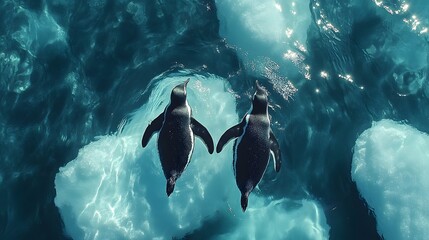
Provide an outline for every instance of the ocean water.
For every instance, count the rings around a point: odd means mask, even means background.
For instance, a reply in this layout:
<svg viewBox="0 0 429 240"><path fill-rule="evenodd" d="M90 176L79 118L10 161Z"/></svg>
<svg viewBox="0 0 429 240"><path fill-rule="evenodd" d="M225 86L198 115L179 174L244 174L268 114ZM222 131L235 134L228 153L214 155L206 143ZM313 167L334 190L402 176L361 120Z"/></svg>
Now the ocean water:
<svg viewBox="0 0 429 240"><path fill-rule="evenodd" d="M226 0L201 1L49 0L1 0L0 8L0 239L424 239L429 233L428 193L429 123L429 6L424 0L330 0L276 1ZM146 126L168 105L171 88L189 78L188 99L195 118L207 127L216 143L227 128L238 122L249 109L256 79L267 89L272 129L280 144L282 155L282 169L276 174L271 160L262 180L250 196L248 210L243 214L232 168L232 142L219 154L208 154L204 144L197 138L191 163L177 183L175 191L168 199L154 136L144 150L139 144Z"/></svg>

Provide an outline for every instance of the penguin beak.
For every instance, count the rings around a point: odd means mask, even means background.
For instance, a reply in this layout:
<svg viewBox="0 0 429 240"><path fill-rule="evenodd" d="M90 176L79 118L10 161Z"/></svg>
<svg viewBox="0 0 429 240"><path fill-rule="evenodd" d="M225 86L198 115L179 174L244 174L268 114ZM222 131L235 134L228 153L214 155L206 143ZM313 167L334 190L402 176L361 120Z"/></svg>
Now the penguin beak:
<svg viewBox="0 0 429 240"><path fill-rule="evenodd" d="M189 84L190 79L189 77L183 84L183 91L185 94L186 96L186 90L188 82Z"/></svg>
<svg viewBox="0 0 429 240"><path fill-rule="evenodd" d="M262 97L267 96L267 93L265 89L260 86L258 81L256 79L255 84L256 91L255 92L254 97L258 96Z"/></svg>
<svg viewBox="0 0 429 240"><path fill-rule="evenodd" d="M258 81L256 79L255 83L256 93L258 95L265 95L266 93L264 89L260 86Z"/></svg>

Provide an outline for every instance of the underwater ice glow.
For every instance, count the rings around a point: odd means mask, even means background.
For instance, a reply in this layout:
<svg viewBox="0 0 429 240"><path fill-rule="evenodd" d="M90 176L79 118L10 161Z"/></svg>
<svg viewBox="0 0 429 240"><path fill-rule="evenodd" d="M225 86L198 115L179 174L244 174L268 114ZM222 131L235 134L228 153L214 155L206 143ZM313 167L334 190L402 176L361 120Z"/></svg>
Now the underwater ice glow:
<svg viewBox="0 0 429 240"><path fill-rule="evenodd" d="M217 14L220 21L220 35L225 38L226 42L235 49L249 72L261 76L269 77L277 91L281 92L282 96L287 99L295 93L296 89L285 76L298 76L301 78L310 78L309 71L309 66L304 63L306 56L306 48L307 30L310 24L311 16L308 10L309 1L289 1L285 0L279 1L266 1L256 4L250 0L217 0L216 3L218 10Z"/></svg>
<svg viewBox="0 0 429 240"><path fill-rule="evenodd" d="M241 238L254 239L264 236L274 239L328 239L329 228L322 210L315 201L305 199L296 202L286 199L275 199L254 194L250 197L248 212L242 214L239 202L240 196L232 171L232 144L228 145L222 153L209 155L204 145L198 138L191 162L177 183L175 190L169 198L165 195L165 181L159 161L155 138L143 150L140 145L142 134L147 125L161 112L168 103L171 89L188 78L188 75L156 78L148 102L133 114L129 123L124 126L123 131L115 135L101 136L80 150L77 158L61 168L55 180L57 195L55 202L59 208L65 223L67 233L76 239L104 239L109 238L122 239L168 239L185 236L200 227L204 221L220 214L233 223L227 233L217 237L221 239ZM216 142L226 127L238 123L235 99L233 95L227 91L230 87L224 79L212 75L206 76L196 75L191 77L187 90L189 103L193 110L193 114L211 133ZM288 207L292 202L296 206L292 208Z"/></svg>
<svg viewBox="0 0 429 240"><path fill-rule="evenodd" d="M361 134L357 140L354 149L352 169L352 176L362 196L373 210L377 219L377 228L379 232L386 239L393 240L398 239L424 239L429 233L429 211L428 207L429 192L429 181L426 174L429 169L429 136L405 124L398 123L391 120L383 120L374 123L372 127Z"/></svg>

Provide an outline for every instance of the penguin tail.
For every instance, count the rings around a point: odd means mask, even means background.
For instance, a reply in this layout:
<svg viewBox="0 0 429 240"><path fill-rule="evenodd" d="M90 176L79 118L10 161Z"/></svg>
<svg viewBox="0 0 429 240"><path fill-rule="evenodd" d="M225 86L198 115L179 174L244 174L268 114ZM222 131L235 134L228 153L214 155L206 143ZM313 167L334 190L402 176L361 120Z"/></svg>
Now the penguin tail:
<svg viewBox="0 0 429 240"><path fill-rule="evenodd" d="M171 178L167 179L166 191L168 198L174 190L175 184L175 180L172 176Z"/></svg>
<svg viewBox="0 0 429 240"><path fill-rule="evenodd" d="M248 199L249 193L242 193L241 198L241 203L242 211L245 212L248 205Z"/></svg>

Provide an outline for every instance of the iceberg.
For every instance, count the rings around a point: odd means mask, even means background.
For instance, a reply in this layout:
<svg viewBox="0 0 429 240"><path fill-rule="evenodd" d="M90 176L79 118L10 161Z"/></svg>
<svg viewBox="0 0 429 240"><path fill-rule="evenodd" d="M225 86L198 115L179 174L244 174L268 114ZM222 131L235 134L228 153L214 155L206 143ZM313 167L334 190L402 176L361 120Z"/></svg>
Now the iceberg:
<svg viewBox="0 0 429 240"><path fill-rule="evenodd" d="M429 169L429 136L410 126L389 120L381 120L365 131L359 136L355 144L352 165L352 177L356 184L361 195L374 212L377 220L377 229L380 235L389 240L402 239L425 239L429 233L429 211L427 207L427 199L429 199L429 179L426 174Z"/></svg>
<svg viewBox="0 0 429 240"><path fill-rule="evenodd" d="M247 213L242 213L239 203L240 195L235 183L232 168L232 143L222 153L209 155L202 142L197 140L191 163L177 182L174 194L167 198L165 192L165 181L159 161L155 138L151 140L144 150L140 145L142 133L151 120L159 114L168 103L171 88L189 78L188 100L193 110L194 117L207 127L216 143L226 126L233 125L239 121L236 111L236 103L228 82L221 78L210 74L202 75L183 71L179 74L161 75L152 80L149 86L149 91L144 92L142 97L148 97L147 103L133 113L126 124L114 135L100 136L80 150L77 157L59 170L55 180L57 194L55 201L65 224L66 232L75 239L163 239L180 238L194 234L210 220L220 216L232 225L223 232L218 232L211 238L226 239L233 237L247 237L254 240L262 236L268 236L266 230L269 229L270 239L296 239L296 235L303 239L328 239L329 228L322 210L316 201L309 199L303 199L291 205L291 199L277 199L257 193L249 199L249 208Z"/></svg>

